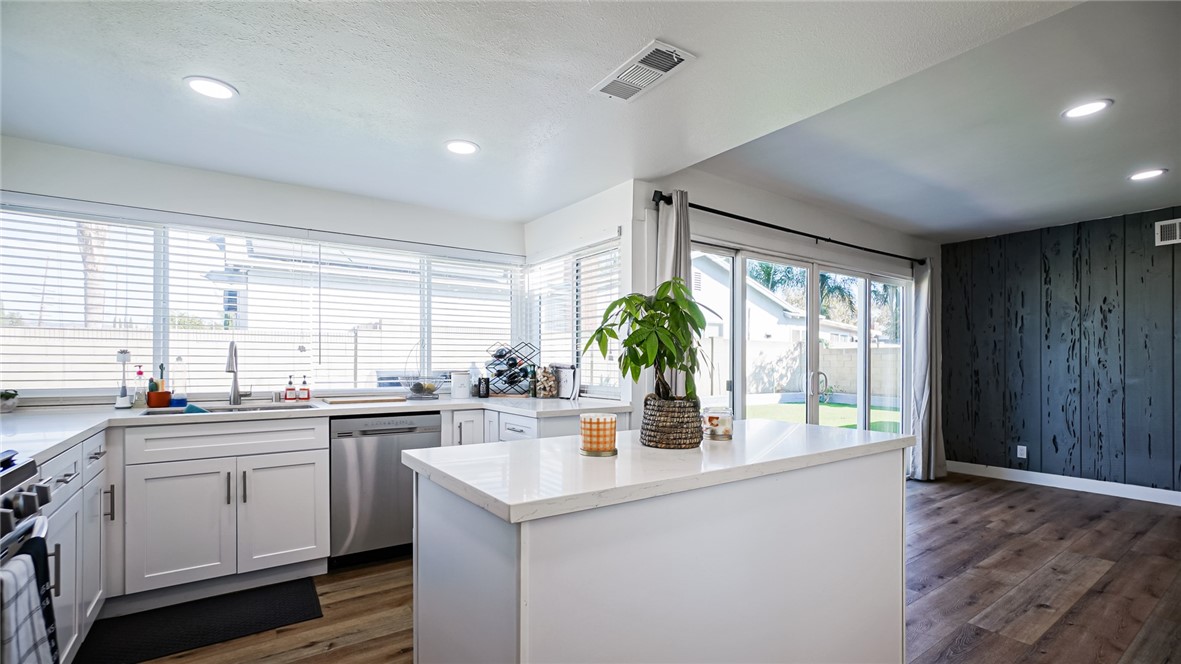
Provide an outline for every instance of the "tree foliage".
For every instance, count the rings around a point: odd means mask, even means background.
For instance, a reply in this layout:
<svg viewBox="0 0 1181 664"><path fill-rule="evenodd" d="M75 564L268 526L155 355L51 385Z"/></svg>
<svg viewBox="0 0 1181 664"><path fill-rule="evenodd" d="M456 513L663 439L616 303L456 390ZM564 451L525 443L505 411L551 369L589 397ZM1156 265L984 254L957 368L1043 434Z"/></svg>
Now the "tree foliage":
<svg viewBox="0 0 1181 664"><path fill-rule="evenodd" d="M794 288L802 292L807 288L807 269L757 260L748 260L748 276L774 293L787 297L787 288ZM820 291L820 313L833 320L851 315L855 320L856 304L856 296L848 280L834 274L821 271L819 275ZM793 303L803 307L803 301Z"/></svg>
<svg viewBox="0 0 1181 664"><path fill-rule="evenodd" d="M651 367L655 369L656 381L655 391L658 398L668 400L677 398L664 375L667 370L683 372L686 382L685 399L697 399L694 375L698 369L701 336L706 326L705 316L683 280L675 278L659 285L653 295L633 293L617 299L607 307L600 326L592 333L584 349L584 353L597 346L602 355L607 357L609 339L619 340L621 348L619 366L624 375L638 382L642 370Z"/></svg>

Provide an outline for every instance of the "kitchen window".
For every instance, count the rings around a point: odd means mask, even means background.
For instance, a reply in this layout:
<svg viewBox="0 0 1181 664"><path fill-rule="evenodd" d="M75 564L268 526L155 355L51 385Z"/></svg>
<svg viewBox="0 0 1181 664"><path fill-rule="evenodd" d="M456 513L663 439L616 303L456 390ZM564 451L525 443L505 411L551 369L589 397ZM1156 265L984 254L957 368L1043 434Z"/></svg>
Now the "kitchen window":
<svg viewBox="0 0 1181 664"><path fill-rule="evenodd" d="M488 347L520 338L513 325L524 271L519 264L432 255L394 249L243 232L77 216L12 208L0 212L0 384L30 393L110 394L121 378L114 351L130 350L129 381L140 363L148 375L164 362L172 387L193 394L225 393L229 381L224 369L228 341L238 342L242 385L265 391L281 388L292 374L298 384L305 374L316 389L338 390L401 386L407 378L442 375L484 361Z"/></svg>
<svg viewBox="0 0 1181 664"><path fill-rule="evenodd" d="M608 305L621 295L621 254L618 240L613 240L527 267L527 298L530 335L540 349L542 365L557 364L575 364L581 369L581 392L584 396L620 399L620 373L618 367L618 342L611 341L606 359L596 348L584 354L582 350L591 333L597 328Z"/></svg>

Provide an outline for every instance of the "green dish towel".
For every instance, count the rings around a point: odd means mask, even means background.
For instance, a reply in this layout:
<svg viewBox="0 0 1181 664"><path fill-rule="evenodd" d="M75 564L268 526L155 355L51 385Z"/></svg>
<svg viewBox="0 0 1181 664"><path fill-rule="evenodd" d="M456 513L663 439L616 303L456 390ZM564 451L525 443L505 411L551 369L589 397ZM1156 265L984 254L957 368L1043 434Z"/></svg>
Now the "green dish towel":
<svg viewBox="0 0 1181 664"><path fill-rule="evenodd" d="M182 412L187 414L191 413L206 413L210 412L208 410L194 404L188 404Z"/></svg>

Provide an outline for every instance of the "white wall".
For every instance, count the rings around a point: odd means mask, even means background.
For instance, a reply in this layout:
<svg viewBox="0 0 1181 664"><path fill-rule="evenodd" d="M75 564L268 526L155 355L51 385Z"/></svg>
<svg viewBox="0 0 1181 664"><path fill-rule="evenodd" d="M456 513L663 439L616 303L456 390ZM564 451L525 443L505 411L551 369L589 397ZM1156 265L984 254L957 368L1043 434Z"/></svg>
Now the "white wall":
<svg viewBox="0 0 1181 664"><path fill-rule="evenodd" d="M650 209L652 192L657 188L669 194L674 188L687 190L691 202L810 233L904 255L919 257L938 256L939 245L843 214L689 168L664 178L648 182L638 181L634 198ZM910 276L910 265L906 262L849 249L767 229L699 211L691 210L692 235L713 239L725 244L740 244L884 274Z"/></svg>
<svg viewBox="0 0 1181 664"><path fill-rule="evenodd" d="M613 238L630 229L633 218L634 205L633 196L634 181L628 180L609 189L543 216L524 225L525 254L528 262L538 262L564 254L573 250Z"/></svg>
<svg viewBox="0 0 1181 664"><path fill-rule="evenodd" d="M432 244L520 255L526 250L522 225L495 222L448 211L325 190L105 154L4 136L0 138L0 188L10 191L276 225L330 232L340 232L410 242Z"/></svg>

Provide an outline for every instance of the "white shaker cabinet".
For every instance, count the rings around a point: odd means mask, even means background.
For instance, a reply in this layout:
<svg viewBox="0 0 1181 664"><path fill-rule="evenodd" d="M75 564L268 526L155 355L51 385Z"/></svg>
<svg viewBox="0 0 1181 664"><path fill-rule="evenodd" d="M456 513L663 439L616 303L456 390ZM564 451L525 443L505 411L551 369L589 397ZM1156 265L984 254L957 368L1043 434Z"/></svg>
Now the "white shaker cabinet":
<svg viewBox="0 0 1181 664"><path fill-rule="evenodd" d="M46 540L50 557L49 562L55 622L60 659L63 663L71 660L79 644L82 632L80 602L80 587L81 565L79 547L83 540L82 523L82 495L76 492L49 516L48 530Z"/></svg>
<svg viewBox="0 0 1181 664"><path fill-rule="evenodd" d="M126 466L125 534L126 540L126 592L133 593L234 574L237 566L236 523L236 504L238 483L233 480L237 469L236 458L230 457Z"/></svg>
<svg viewBox="0 0 1181 664"><path fill-rule="evenodd" d="M237 457L237 469L239 496L237 511L238 554L237 573L243 573L276 566L328 557L330 543L329 520L329 452L325 450L295 452Z"/></svg>
<svg viewBox="0 0 1181 664"><path fill-rule="evenodd" d="M126 589L128 594L322 558L329 556L329 454L327 450L306 451L132 465L126 467Z"/></svg>
<svg viewBox="0 0 1181 664"><path fill-rule="evenodd" d="M499 435L500 421L500 413L492 410L484 410L484 425L485 429L484 438L485 442L498 442L500 439Z"/></svg>
<svg viewBox="0 0 1181 664"><path fill-rule="evenodd" d="M107 475L106 470L101 470L83 487L81 511L82 529L80 610L84 633L89 630L101 608L106 596L105 570L108 554L108 540L104 521L109 518L111 497L106 481Z"/></svg>
<svg viewBox="0 0 1181 664"><path fill-rule="evenodd" d="M453 423L452 444L459 445L479 444L485 442L484 411L480 410L458 410L453 412Z"/></svg>

